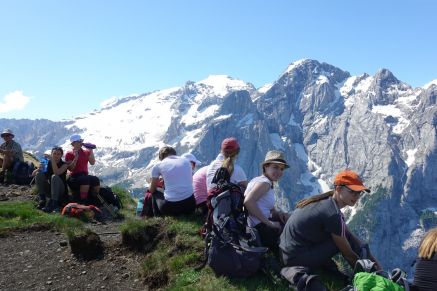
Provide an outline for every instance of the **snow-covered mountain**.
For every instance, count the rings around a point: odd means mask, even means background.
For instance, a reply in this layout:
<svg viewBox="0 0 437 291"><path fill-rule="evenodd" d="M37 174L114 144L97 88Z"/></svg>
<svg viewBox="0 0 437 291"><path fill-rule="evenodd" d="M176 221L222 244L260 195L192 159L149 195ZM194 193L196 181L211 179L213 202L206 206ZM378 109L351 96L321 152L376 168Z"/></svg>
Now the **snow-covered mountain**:
<svg viewBox="0 0 437 291"><path fill-rule="evenodd" d="M38 154L58 143L68 148L68 137L73 133L80 133L86 140L98 144L96 154L98 163L91 169L108 184L120 183L131 189L139 191L144 187L150 168L157 160L157 150L164 144L174 145L179 153L192 152L207 165L218 153L221 139L235 135L240 141L242 149L238 160L250 179L260 173L260 163L268 150L276 148L284 151L291 166L285 173L277 193L279 206L292 210L297 199L329 189L334 176L341 169L352 168L360 174L373 191L363 197L356 207L346 210L349 225L364 238L368 239L385 266L389 268L400 266L407 269L415 256L418 243L424 232L437 224L437 157L436 135L437 113L437 82L433 81L421 88L414 88L399 80L388 70L382 69L373 76L366 74L355 76L331 65L313 60L301 60L291 64L275 82L256 89L252 84L226 76L211 76L199 82L188 82L183 86L124 98L107 100L101 109L66 122L53 122L46 120L0 120L0 127L11 127L16 133L16 139L24 148Z"/></svg>

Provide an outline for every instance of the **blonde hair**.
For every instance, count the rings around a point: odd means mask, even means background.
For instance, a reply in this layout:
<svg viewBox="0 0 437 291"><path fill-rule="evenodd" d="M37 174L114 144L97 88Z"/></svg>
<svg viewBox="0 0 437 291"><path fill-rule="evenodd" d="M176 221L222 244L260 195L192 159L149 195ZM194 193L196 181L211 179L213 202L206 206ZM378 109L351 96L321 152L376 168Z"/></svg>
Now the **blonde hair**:
<svg viewBox="0 0 437 291"><path fill-rule="evenodd" d="M332 190L321 194L315 195L305 199L303 199L297 202L296 207L297 208L301 208L305 207L305 206L318 201L326 199L334 195L334 190Z"/></svg>
<svg viewBox="0 0 437 291"><path fill-rule="evenodd" d="M231 176L234 170L234 164L236 159L239 152L239 148L231 152L226 152L226 153L222 151L222 153L225 157L225 159L223 161L222 166L226 168Z"/></svg>
<svg viewBox="0 0 437 291"><path fill-rule="evenodd" d="M429 231L426 234L422 240L419 249L418 257L420 258L427 259L431 259L437 251L437 228L434 228Z"/></svg>

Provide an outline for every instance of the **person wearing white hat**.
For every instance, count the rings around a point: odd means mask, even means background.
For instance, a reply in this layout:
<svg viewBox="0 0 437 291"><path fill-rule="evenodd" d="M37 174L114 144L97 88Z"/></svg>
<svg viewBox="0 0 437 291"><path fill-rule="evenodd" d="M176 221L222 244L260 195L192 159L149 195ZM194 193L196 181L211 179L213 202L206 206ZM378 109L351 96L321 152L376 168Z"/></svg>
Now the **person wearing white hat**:
<svg viewBox="0 0 437 291"><path fill-rule="evenodd" d="M248 212L248 225L257 229L260 236L262 245L269 248L278 251L279 239L283 227L288 219L289 215L276 209L275 208L275 197L273 189L275 183L279 181L282 176L285 169L289 167L284 157L284 153L276 150L268 151L262 164L263 174L251 180L246 188L245 193L244 205Z"/></svg>
<svg viewBox="0 0 437 291"><path fill-rule="evenodd" d="M201 163L193 154L189 153L185 153L180 156L184 158L185 158L190 161L192 168L193 172L194 172L196 165L200 165Z"/></svg>
<svg viewBox="0 0 437 291"><path fill-rule="evenodd" d="M74 198L83 204L88 204L89 200L88 194L97 195L100 190L100 181L98 177L89 175L88 170L88 163L93 166L96 161L92 147L84 149L82 148L83 144L83 140L80 135L74 133L70 138L72 149L67 152L65 158L66 162L70 164L68 168L70 175L69 179L67 181L69 187L74 191L76 196L79 191L79 197Z"/></svg>
<svg viewBox="0 0 437 291"><path fill-rule="evenodd" d="M1 168L0 177L0 182L2 182L6 175L6 171L11 169L16 161L24 161L23 153L20 144L19 144L13 140L14 136L13 132L9 129L4 129L0 136L4 139L4 143L0 144L0 170ZM8 180L4 182L9 182Z"/></svg>

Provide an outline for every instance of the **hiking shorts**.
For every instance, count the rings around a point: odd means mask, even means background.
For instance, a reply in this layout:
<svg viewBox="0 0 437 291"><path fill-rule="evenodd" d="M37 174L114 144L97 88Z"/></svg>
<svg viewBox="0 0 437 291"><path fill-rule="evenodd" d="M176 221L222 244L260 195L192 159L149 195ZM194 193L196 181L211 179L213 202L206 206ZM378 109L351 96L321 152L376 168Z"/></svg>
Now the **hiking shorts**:
<svg viewBox="0 0 437 291"><path fill-rule="evenodd" d="M165 200L163 193L159 191L155 191L152 195L153 210L154 216L168 215L172 216L176 216L186 214L191 214L195 211L196 203L195 199L193 195L183 200L175 202L170 202L172 201Z"/></svg>
<svg viewBox="0 0 437 291"><path fill-rule="evenodd" d="M83 185L88 185L91 187L99 186L100 185L100 181L98 177L90 175L88 175L84 173L79 173L73 175L68 178L67 183L70 188L75 191L79 190L80 186Z"/></svg>

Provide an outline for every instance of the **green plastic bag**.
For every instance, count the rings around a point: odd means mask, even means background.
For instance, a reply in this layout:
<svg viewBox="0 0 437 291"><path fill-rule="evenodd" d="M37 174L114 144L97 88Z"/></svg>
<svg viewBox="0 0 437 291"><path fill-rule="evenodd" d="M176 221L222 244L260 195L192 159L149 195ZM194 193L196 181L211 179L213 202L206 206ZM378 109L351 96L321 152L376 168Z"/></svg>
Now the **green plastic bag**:
<svg viewBox="0 0 437 291"><path fill-rule="evenodd" d="M363 272L359 272L354 275L353 286L359 291L404 291L404 288L392 281L381 276L376 274Z"/></svg>

